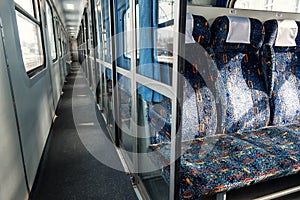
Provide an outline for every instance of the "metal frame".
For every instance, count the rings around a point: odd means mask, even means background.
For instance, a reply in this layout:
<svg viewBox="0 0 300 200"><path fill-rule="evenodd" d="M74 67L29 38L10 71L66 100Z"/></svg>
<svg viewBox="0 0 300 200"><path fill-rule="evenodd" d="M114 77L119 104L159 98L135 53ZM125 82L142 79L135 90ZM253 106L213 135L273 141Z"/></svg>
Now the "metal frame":
<svg viewBox="0 0 300 200"><path fill-rule="evenodd" d="M185 50L185 37L181 37L185 35L186 15L187 1L175 1L175 8L179 9L175 11L174 26L175 35L173 45L173 52L178 52L178 55L174 59L173 66L173 70L178 77L173 79L173 87L177 90L175 96L175 100L171 103L176 105L172 106L173 111L172 115L175 114L173 118L172 125L173 130L171 136L174 142L172 142L171 146L171 161L174 161L171 166L170 189L170 199L180 199L180 184L181 176L180 178L181 159L181 155L182 127L181 119L182 115L183 95L183 88L184 82L183 78L185 65L185 61L183 57ZM174 67L177 67L177 70L174 70ZM171 171L173 167L174 172ZM172 159L173 155L174 159Z"/></svg>
<svg viewBox="0 0 300 200"><path fill-rule="evenodd" d="M132 50L131 55L131 66L130 70L126 70L123 68L117 65L117 59L115 56L116 70L116 76L112 76L116 78L116 86L115 84L116 89L115 92L118 93L118 84L117 75L120 74L124 76L129 79L130 79L131 83L130 84L133 94L131 104L132 109L134 110L131 117L130 121L131 125L130 128L130 132L135 136L137 136L137 128L136 124L137 120L137 116L136 114L137 110L136 105L135 107L137 101L136 96L136 90L135 73L133 69L137 68L136 67L136 52ZM137 184L136 179L137 181L137 178L133 172L138 168L138 160L136 156L131 160L129 157L122 148L124 148L125 149L122 143L121 136L122 132L122 128L118 127L119 134L118 132L116 139L118 142L118 147L122 147L120 149L123 157L125 158L127 166L128 171L134 176L133 180L133 184ZM136 7L131 5L135 5L136 1L129 0L130 5L130 13L137 12L133 9ZM136 139L133 144L132 143L134 152L137 152L137 139ZM117 107L115 107L118 113L118 122L120 122L120 113L118 107L119 103L117 103ZM135 19L132 19L135 17L131 17L131 21L128 23L135 24ZM135 41L133 39L132 44L132 45L136 45ZM137 32L133 31L134 36L135 38L136 33ZM115 8L112 8L112 9L115 14ZM119 101L119 98L116 100ZM131 15L134 16L136 15Z"/></svg>
<svg viewBox="0 0 300 200"><path fill-rule="evenodd" d="M104 29L102 20L104 19L103 17L102 8L102 4L100 0L97 0L96 5L100 8L101 22L99 21L98 17L96 17L97 25L97 27L99 27L101 23L101 34L99 31L98 38L98 52L96 60L96 62L100 65L99 70L99 74L98 74L100 82L100 91L101 101L99 105L100 105L100 110L104 111L103 110L105 100L104 102L104 100L103 93L107 93L106 83L104 80L104 92L103 90L102 83L103 81L102 74L104 74L106 70L105 69L102 73L102 69L103 65L104 67L106 66L111 69L111 64L103 61L99 58L100 56L100 51L102 51L102 55L104 55L104 49L100 49L100 37L102 38L102 42L104 42L103 29ZM97 11L98 12L99 12L98 8Z"/></svg>
<svg viewBox="0 0 300 200"><path fill-rule="evenodd" d="M226 192L221 192L223 193L218 193L216 196L216 200L226 200Z"/></svg>
<svg viewBox="0 0 300 200"><path fill-rule="evenodd" d="M114 0L110 0L110 30L111 40L112 64L112 73L113 77L112 79L113 85L112 83L113 88L118 88L117 71L117 62L116 41L116 37L115 39L116 31L116 27L115 22L116 18L115 13L115 2ZM113 99L112 97L113 109L112 109L114 116L113 131L112 135L113 133L115 136L114 141L116 146L119 147L120 145L120 137L121 131L119 127L120 117L119 106L119 98L118 89L114 89L113 91L112 89L112 93Z"/></svg>
<svg viewBox="0 0 300 200"><path fill-rule="evenodd" d="M47 4L49 8L52 16L51 15L52 19L51 18L52 22L52 27L49 27L49 24L46 23L47 25L48 32L50 28L53 30L54 40L55 50L56 56L53 60L52 55L51 56L52 62L55 63L58 59L59 55L58 57L57 46L57 36L55 32L56 32L55 24L56 22L57 17L54 17L53 6L52 2L49 0L45 0L45 8L46 10L46 6ZM46 12L46 22L47 20L48 15ZM50 51L51 49L51 43L50 45ZM50 40L49 36L48 37Z"/></svg>
<svg viewBox="0 0 300 200"><path fill-rule="evenodd" d="M103 81L104 85L104 92L102 86L102 84L100 88L101 98L101 104L100 109L105 112L104 113L103 117L107 125L108 125L108 110L109 105L107 100L108 99L104 100L106 97L108 93L107 88L107 83L105 78L106 76L106 68L112 70L112 64L100 59L101 58L96 58L96 62L97 62L101 65L100 68L100 81L101 85ZM101 18L101 30L102 28L101 36L98 37L102 37L102 41L104 44L104 35L105 33L103 32L104 28L104 19L102 11L103 9L102 1L98 0L97 2L100 8ZM102 51L102 55L105 56L105 50L107 50L107 46L104 47L106 48L100 49L100 47L99 45L98 51ZM102 67L104 67L104 71L102 72ZM102 73L103 73L103 76L105 77L102 77ZM110 27L106 27L106 29L108 28ZM107 116L105 116L106 114ZM98 22L99 24L99 21Z"/></svg>
<svg viewBox="0 0 300 200"><path fill-rule="evenodd" d="M294 193L299 192L300 190L300 186L298 186L284 190L268 195L258 198L254 199L255 200L270 200L281 197Z"/></svg>
<svg viewBox="0 0 300 200"><path fill-rule="evenodd" d="M139 74L135 71L137 64L137 51L131 51L131 70L129 71L117 66L116 57L116 42L114 36L116 32L115 19L115 9L114 0L110 0L110 4L111 44L112 60L112 64L106 62L96 58L97 62L113 70L113 87L117 89L118 85L117 74L123 75L131 80L131 88L133 92L132 101L132 108L133 110L131 118L131 132L137 137L133 145L135 152L137 152L138 144L138 133L136 124L137 120L137 84L147 85L151 89L171 99L172 99L172 128L171 126L172 137L171 156L170 160L175 161L171 165L169 199L179 199L179 172L178 170L180 166L180 142L181 134L175 134L180 128L181 121L177 114L180 107L182 99L182 89L178 88L179 85L183 85L178 82L180 76L177 70L173 70L173 81L171 86ZM179 32L184 33L185 29L185 22L186 2L181 0L182 1L176 1L174 8L179 8L175 10L174 17L176 21L174 29L174 32ZM113 111L115 119L113 133L115 136L115 143L118 148L120 145L120 135L121 131L118 125L120 113L118 107L118 89L113 90ZM175 35L173 42L174 46L172 51L177 52L182 51L183 45L178 43L181 43L179 35ZM136 0L129 0L131 6L130 10L132 16L136 16ZM173 68L176 69L175 67L182 63L178 55L173 57ZM134 156L132 165L135 169L139 169L139 160L138 156ZM140 177L135 176L135 183L139 183L139 187L142 191L146 191L141 181ZM132 46L137 50L136 31L133 32ZM131 27L136 30L136 17L131 17ZM150 197L145 193L143 196L148 199ZM126 159L127 163L131 163L130 159Z"/></svg>
<svg viewBox="0 0 300 200"><path fill-rule="evenodd" d="M137 89L136 74L134 69L136 69L137 63L137 50L136 52L137 46L137 32L133 31L133 35L132 46L135 51L132 51L131 56L131 84L131 88L133 96L132 99L132 104L131 104L133 111L132 109L131 124L131 132L135 137L136 138L133 145L133 150L134 152L138 152L138 129L137 124L138 118L137 111L138 113L137 104ZM132 29L137 31L136 17L135 17L137 13L136 10L137 1L135 0L130 0L131 10L132 15L131 20L131 25ZM137 156L134 156L133 159L134 169L136 172L139 168L139 160ZM137 184L137 175L134 175L135 177L134 183Z"/></svg>

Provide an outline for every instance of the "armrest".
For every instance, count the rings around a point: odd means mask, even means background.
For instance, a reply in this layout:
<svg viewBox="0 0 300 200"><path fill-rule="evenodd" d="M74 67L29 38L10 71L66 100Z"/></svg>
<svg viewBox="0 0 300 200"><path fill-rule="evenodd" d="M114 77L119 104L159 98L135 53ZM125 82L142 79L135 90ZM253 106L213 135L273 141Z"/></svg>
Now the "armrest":
<svg viewBox="0 0 300 200"><path fill-rule="evenodd" d="M261 49L260 55L261 57L262 65L262 69L263 71L268 92L269 99L270 97L271 99L273 89L274 87L274 80L272 77L272 75L275 70L275 55L273 47L269 44L264 44Z"/></svg>

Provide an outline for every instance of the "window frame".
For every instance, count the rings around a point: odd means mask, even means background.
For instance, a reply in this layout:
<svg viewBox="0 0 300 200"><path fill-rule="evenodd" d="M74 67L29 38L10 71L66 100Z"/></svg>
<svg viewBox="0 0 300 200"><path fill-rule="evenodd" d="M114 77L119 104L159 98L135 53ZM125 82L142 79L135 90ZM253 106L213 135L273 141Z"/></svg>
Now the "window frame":
<svg viewBox="0 0 300 200"><path fill-rule="evenodd" d="M52 61L53 63L57 61L58 59L57 42L56 43L57 39L56 40L57 36L55 32L56 32L55 29L55 25L54 14L53 10L52 5L49 0L46 0L45 3L46 4L45 8L45 10L47 6L48 6L51 13L51 17L50 15L52 22L52 31L54 38L53 36L54 42L53 40L54 44L55 54L55 59L54 57L53 59L51 54ZM47 32L49 35L49 27L50 29L48 22L47 24ZM52 53L51 41L49 41L50 51ZM44 13L46 13L46 21L48 16L47 12ZM48 37L50 40L49 36L48 34Z"/></svg>
<svg viewBox="0 0 300 200"><path fill-rule="evenodd" d="M57 28L58 37L59 47L60 51L58 52L60 52L59 57L60 58L64 57L63 56L63 52L62 41L63 37L62 39L62 30L61 25L58 21Z"/></svg>
<svg viewBox="0 0 300 200"><path fill-rule="evenodd" d="M40 44L36 44L41 46L42 54L42 64L35 67L27 71L26 62L25 64L23 56L22 47L21 50L22 60L24 67L25 71L27 74L29 78L31 78L39 73L45 69L46 67L45 63L46 61L45 47L42 23L41 18L42 18L41 13L41 6L39 0L31 0L33 8L34 16L33 16L29 13L23 8L18 4L14 2L15 11L16 15L16 22L17 22L17 12L24 16L27 19L32 23L37 26L39 31L40 37ZM22 46L20 38L20 35L18 35L19 37L19 41L21 48ZM18 24L16 23L17 25L18 30L18 34L20 34Z"/></svg>

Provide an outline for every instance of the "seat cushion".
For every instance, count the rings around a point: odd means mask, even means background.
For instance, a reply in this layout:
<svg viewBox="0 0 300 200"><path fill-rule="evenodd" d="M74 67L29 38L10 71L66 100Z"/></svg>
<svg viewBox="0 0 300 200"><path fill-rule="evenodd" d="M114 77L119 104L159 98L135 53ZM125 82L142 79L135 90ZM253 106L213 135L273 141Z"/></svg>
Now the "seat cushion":
<svg viewBox="0 0 300 200"><path fill-rule="evenodd" d="M187 141L182 143L181 169L181 199L198 199L205 196L246 186L279 177L285 176L299 172L300 168L300 133L296 130L274 127L270 127L257 130L253 132L246 132L242 134L209 136L192 141ZM169 181L169 171L170 145L154 145L150 147L149 155L156 164L162 168L162 174L166 181Z"/></svg>
<svg viewBox="0 0 300 200"><path fill-rule="evenodd" d="M252 130L264 127L268 124L270 113L269 102L264 75L261 68L260 63L258 50L260 49L264 38L264 33L262 23L258 20L249 18L249 21L242 20L246 23L250 23L249 27L250 31L250 44L246 43L236 43L226 42L230 27L229 18L226 16L216 18L212 26L212 44L215 54L214 58L221 77L217 82L217 84L222 85L224 89L223 94L220 95L224 103L223 108L223 133L234 133L239 131ZM246 37L244 41L248 41Z"/></svg>

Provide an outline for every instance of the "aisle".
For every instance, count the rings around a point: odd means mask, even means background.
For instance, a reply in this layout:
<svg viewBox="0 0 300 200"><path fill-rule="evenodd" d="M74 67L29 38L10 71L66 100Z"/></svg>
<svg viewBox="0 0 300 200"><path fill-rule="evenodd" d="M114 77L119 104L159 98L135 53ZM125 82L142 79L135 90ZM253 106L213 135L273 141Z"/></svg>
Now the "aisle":
<svg viewBox="0 0 300 200"><path fill-rule="evenodd" d="M57 110L57 118L54 123L43 155L32 191L30 199L35 200L86 199L100 199L133 200L137 198L131 183L130 178L126 173L111 168L99 161L103 159L111 161L115 168L121 169L122 167L120 160L114 147L107 141L110 140L102 118L99 112L95 107L89 88L78 63L74 63L70 74L66 79L66 81L61 98L60 104ZM92 117L91 108L95 111L96 117ZM94 120L98 120L96 124Z"/></svg>

